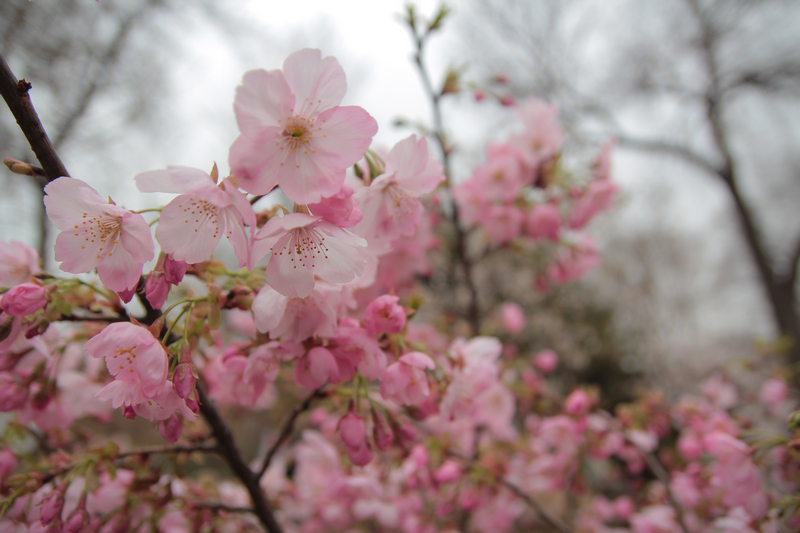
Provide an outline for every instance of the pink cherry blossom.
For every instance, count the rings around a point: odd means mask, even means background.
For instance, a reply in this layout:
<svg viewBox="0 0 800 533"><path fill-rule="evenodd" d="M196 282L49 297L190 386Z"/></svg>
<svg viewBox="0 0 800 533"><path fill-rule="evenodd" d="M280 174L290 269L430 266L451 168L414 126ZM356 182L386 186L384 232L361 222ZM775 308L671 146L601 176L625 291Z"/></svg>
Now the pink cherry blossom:
<svg viewBox="0 0 800 533"><path fill-rule="evenodd" d="M405 326L406 320L406 316L404 308L398 304L399 297L391 295L382 295L370 303L365 310L364 321L365 328L371 335L382 334L393 334L400 333Z"/></svg>
<svg viewBox="0 0 800 533"><path fill-rule="evenodd" d="M22 243L15 241L8 242L0 242L0 286L12 287L30 281L30 276L41 273L39 265L39 259L38 252Z"/></svg>
<svg viewBox="0 0 800 533"><path fill-rule="evenodd" d="M312 348L303 358L296 360L294 373L295 381L301 386L309 390L314 390L327 383L335 383L339 381L339 374L336 360L331 352L327 349L320 346Z"/></svg>
<svg viewBox="0 0 800 533"><path fill-rule="evenodd" d="M542 163L556 155L560 150L563 143L563 131L558 121L558 107L536 98L527 98L518 108L518 114L525 127L525 131L520 135L516 136L509 141L510 145L518 149L523 162L528 168L536 168Z"/></svg>
<svg viewBox="0 0 800 533"><path fill-rule="evenodd" d="M558 365L558 355L552 350L546 349L535 354L532 361L535 367L545 374L553 373Z"/></svg>
<svg viewBox="0 0 800 533"><path fill-rule="evenodd" d="M252 194L265 194L277 186L293 200L301 204L316 203L322 198L337 194L344 181L346 168L357 162L363 155L377 130L377 123L364 109L355 106L343 107L339 105L346 91L345 73L334 57L322 58L320 50L304 49L291 54L285 61L282 70L253 70L246 73L236 92L234 108L241 134L231 147L229 158L233 175L240 179L241 187Z"/></svg>
<svg viewBox="0 0 800 533"><path fill-rule="evenodd" d="M534 240L545 239L554 242L559 240L561 226L560 225L560 215L558 206L551 203L544 203L534 206L526 215L524 226L526 234Z"/></svg>
<svg viewBox="0 0 800 533"><path fill-rule="evenodd" d="M149 227L143 217L105 201L95 190L82 181L67 177L61 177L49 183L45 188L46 196L44 200L48 217L61 232L56 239L55 250L55 261L61 261L60 269L72 273L84 273L96 268L102 283L111 290L122 291L136 288L144 263L154 258L154 246Z"/></svg>
<svg viewBox="0 0 800 533"><path fill-rule="evenodd" d="M327 336L332 334L336 326L337 315L336 311L329 301L329 293L318 290L313 290L304 298L297 298L284 296L268 285L264 285L254 299L252 305L252 309L256 326L261 333L268 333L272 339L282 338L301 342L315 335Z"/></svg>
<svg viewBox="0 0 800 533"><path fill-rule="evenodd" d="M435 370L435 364L428 355L420 352L410 352L400 357L398 361L387 367L380 379L380 394L386 399L392 399L402 404L411 405L418 405L430 394L427 378L424 369Z"/></svg>
<svg viewBox="0 0 800 533"><path fill-rule="evenodd" d="M502 327L508 332L512 334L516 334L520 332L524 329L526 321L523 309L517 304L513 302L505 302L500 309L500 319Z"/></svg>
<svg viewBox="0 0 800 533"><path fill-rule="evenodd" d="M162 209L156 233L156 237L163 251L171 255L174 260L195 263L203 261L210 257L223 235L230 240L241 267L247 265L248 251L247 233L244 226L255 229L255 213L244 195L237 189L233 179L227 178L218 186L213 178L202 170L186 167L172 166L164 170L149 171L135 176L137 186L141 192L161 192L181 194Z"/></svg>
<svg viewBox="0 0 800 533"><path fill-rule="evenodd" d="M771 413L775 413L779 411L781 405L788 396L788 387L786 381L780 377L776 377L768 380L764 383L760 391L759 396L760 401L768 408Z"/></svg>
<svg viewBox="0 0 800 533"><path fill-rule="evenodd" d="M116 379L99 393L98 397L105 397L114 390L112 405L116 408L123 404L128 405L139 403L143 397L150 398L161 392L167 379L168 361L166 352L160 342L146 329L127 322L121 322L108 325L99 333L85 343L85 352L95 358L104 357L109 373Z"/></svg>
<svg viewBox="0 0 800 533"><path fill-rule="evenodd" d="M34 283L24 283L13 287L3 295L0 301L0 308L10 315L17 317L23 317L33 313L45 307L47 303L46 289L41 285Z"/></svg>
<svg viewBox="0 0 800 533"><path fill-rule="evenodd" d="M257 233L251 246L250 267L272 252L265 274L267 283L284 296L295 298L304 298L310 295L315 285L315 276L330 283L340 284L352 281L363 274L366 264L365 253L366 241L350 232L322 219L302 213L295 213L284 216L271 218Z"/></svg>
<svg viewBox="0 0 800 533"><path fill-rule="evenodd" d="M609 180L592 180L583 193L583 195L574 202L569 220L569 226L573 229L579 229L584 227L598 213L607 209L612 205L617 194L619 187L613 182Z"/></svg>
<svg viewBox="0 0 800 533"><path fill-rule="evenodd" d="M591 407L593 402L587 392L582 389L576 389L565 399L564 410L567 414L576 415L583 415L587 413Z"/></svg>
<svg viewBox="0 0 800 533"><path fill-rule="evenodd" d="M363 214L353 198L354 189L345 183L337 194L323 199L318 203L309 204L308 207L312 213L342 228L348 228L356 225L362 220Z"/></svg>
<svg viewBox="0 0 800 533"><path fill-rule="evenodd" d="M367 187L362 187L355 192L355 198L364 215L362 221L354 227L354 232L371 242L376 240L391 241L402 235L413 235L422 215L423 207L419 200L423 195L431 193L445 179L441 163L429 157L426 139L411 135L394 146L387 156L384 172Z"/></svg>

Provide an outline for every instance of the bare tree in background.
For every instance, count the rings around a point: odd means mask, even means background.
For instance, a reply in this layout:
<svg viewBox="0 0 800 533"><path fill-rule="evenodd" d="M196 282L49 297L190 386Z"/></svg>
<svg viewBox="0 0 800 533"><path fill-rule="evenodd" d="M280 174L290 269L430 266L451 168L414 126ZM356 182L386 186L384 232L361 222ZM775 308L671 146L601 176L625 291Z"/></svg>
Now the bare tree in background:
<svg viewBox="0 0 800 533"><path fill-rule="evenodd" d="M684 172L710 176L730 200L737 230L749 253L778 333L791 342L791 361L800 363L800 324L798 320L797 272L800 259L800 130L797 126L800 107L800 3L788 0L678 0L674 1L598 0L472 0L462 14L469 41L475 43L473 59L486 76L502 71L510 74L512 91L519 96L533 94L559 103L569 127L591 139L610 131L620 146L684 162ZM709 230L705 238L712 240L719 234Z"/></svg>
<svg viewBox="0 0 800 533"><path fill-rule="evenodd" d="M169 83L169 68L180 55L177 38L186 36L186 29L203 21L221 29L239 28L230 35L241 35L244 24L212 0L150 0L100 3L77 0L60 0L56 2L9 0L0 3L0 51L17 76L33 83L32 96L49 132L55 148L63 152L74 150L96 159L100 171L114 177L113 159L108 157L109 149L123 141L122 134L136 128L147 131L153 145L158 141L158 130L150 125L153 118L164 110ZM5 218L13 224L15 220L38 220L39 246L44 258L47 241L48 224L41 200L41 184L24 183L20 178L3 172L0 185L6 192L0 199ZM9 113L0 114L0 144L2 155L32 162L36 161ZM21 213L27 197L34 199L29 203L30 214ZM85 127L91 121L94 127Z"/></svg>

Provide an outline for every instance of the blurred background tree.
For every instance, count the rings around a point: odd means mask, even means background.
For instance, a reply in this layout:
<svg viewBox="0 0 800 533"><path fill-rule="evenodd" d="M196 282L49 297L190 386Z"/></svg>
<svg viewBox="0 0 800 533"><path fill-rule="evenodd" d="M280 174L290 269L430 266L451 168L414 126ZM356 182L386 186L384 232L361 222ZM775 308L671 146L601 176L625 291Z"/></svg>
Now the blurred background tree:
<svg viewBox="0 0 800 533"><path fill-rule="evenodd" d="M489 80L501 72L509 77L508 89L517 99L532 94L560 104L567 127L580 142L596 142L609 134L617 140L614 175L629 190L627 205L607 223L603 273L594 279L608 284L607 295L620 299L619 314L649 321L649 334L670 352L707 350L709 340L729 339L749 347L752 337L779 335L794 364L800 362L800 324L797 312L797 272L800 255L800 161L796 147L800 138L800 33L800 3L784 0L688 0L659 2L576 0L468 0L462 8L460 31L471 61L472 73Z"/></svg>
<svg viewBox="0 0 800 533"><path fill-rule="evenodd" d="M18 78L24 78L34 86L31 95L55 148L70 159L88 159L96 174L110 179L109 192L115 194L114 181L128 180L123 164L158 150L165 137L172 134L156 117L170 113L175 101L173 73L190 45L187 31L224 32L231 46L240 45L253 28L220 3L212 0L146 0L134 2L88 2L81 0L60 0L56 2L14 0L0 3L0 39L2 54ZM4 230L4 239L14 238L37 242L42 256L47 259L48 223L43 210L41 185L4 172L0 184L5 192L0 199L0 225ZM3 112L0 116L0 144L3 148L3 155L30 162L36 160L10 114ZM36 229L30 227L30 221L38 221ZM27 239L20 236L31 232L35 234Z"/></svg>

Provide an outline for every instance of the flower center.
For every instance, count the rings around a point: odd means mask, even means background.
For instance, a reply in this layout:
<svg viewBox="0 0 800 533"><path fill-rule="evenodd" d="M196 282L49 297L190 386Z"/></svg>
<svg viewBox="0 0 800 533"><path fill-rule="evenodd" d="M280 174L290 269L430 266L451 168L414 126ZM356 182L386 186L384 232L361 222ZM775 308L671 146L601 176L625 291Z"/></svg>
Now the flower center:
<svg viewBox="0 0 800 533"><path fill-rule="evenodd" d="M303 267L308 268L314 268L317 261L324 258L327 259L327 253L328 249L324 242L325 238L321 233L313 229L298 228L291 231L291 237L287 240L282 248L276 249L270 248L274 256L281 256L285 254L290 258L293 268L297 268L298 264ZM323 257L318 259L318 255Z"/></svg>
<svg viewBox="0 0 800 533"><path fill-rule="evenodd" d="M294 116L288 118L284 125L283 137L291 150L298 148L310 142L313 136L312 127L313 129L314 121L301 116Z"/></svg>

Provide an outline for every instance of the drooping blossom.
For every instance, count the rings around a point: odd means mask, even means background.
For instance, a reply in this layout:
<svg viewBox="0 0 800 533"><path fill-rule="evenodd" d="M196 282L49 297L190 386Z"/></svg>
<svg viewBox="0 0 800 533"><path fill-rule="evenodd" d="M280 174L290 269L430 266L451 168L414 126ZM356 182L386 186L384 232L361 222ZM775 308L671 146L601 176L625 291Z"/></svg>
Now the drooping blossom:
<svg viewBox="0 0 800 533"><path fill-rule="evenodd" d="M393 334L400 333L405 326L406 320L406 314L404 308L398 304L399 297L391 295L382 295L371 302L366 308L364 318L364 325L366 330L372 335L381 334Z"/></svg>
<svg viewBox="0 0 800 533"><path fill-rule="evenodd" d="M363 220L354 227L354 232L371 242L374 240L391 241L402 235L413 235L423 213L423 206L419 199L424 195L431 193L444 179L442 164L429 156L426 139L412 135L395 145L386 157L384 172L373 181L369 186L360 188L355 192L355 198L363 214Z"/></svg>
<svg viewBox="0 0 800 533"><path fill-rule="evenodd" d="M188 269L188 264L184 261L176 261L162 251L160 254L156 265L147 278L145 285L145 295L148 301L154 309L161 309L168 297L171 285L175 285L179 284Z"/></svg>
<svg viewBox="0 0 800 533"><path fill-rule="evenodd" d="M315 285L315 277L334 284L347 283L362 275L367 262L364 251L367 241L323 219L302 213L294 213L285 216L272 218L256 234L251 246L250 263L251 267L271 252L271 257L266 267L265 278L268 284L284 296L295 298L304 298L310 295Z"/></svg>
<svg viewBox="0 0 800 533"><path fill-rule="evenodd" d="M367 440L366 427L363 419L352 409L340 419L338 426L339 435L344 443L346 452L351 461L358 466L363 466L370 462L374 455Z"/></svg>
<svg viewBox="0 0 800 533"><path fill-rule="evenodd" d="M135 178L138 189L143 192L163 192L180 194L162 209L156 232L156 238L164 252L171 255L173 260L195 263L203 261L210 257L223 235L230 240L241 267L247 265L248 251L247 232L243 226L255 227L255 214L245 195L240 192L231 178L227 178L217 185L215 171L210 175L201 170L188 167L171 166L164 170L157 170L138 174Z"/></svg>
<svg viewBox="0 0 800 533"><path fill-rule="evenodd" d="M13 287L3 295L0 301L0 308L10 315L17 317L23 317L33 313L45 307L47 303L46 289L42 285L34 283L24 283Z"/></svg>
<svg viewBox="0 0 800 533"><path fill-rule="evenodd" d="M557 106L535 98L528 98L519 105L517 112L525 127L524 132L510 139L509 144L519 150L520 156L524 164L529 168L535 168L557 154L562 147L564 135L563 130L558 122L559 111Z"/></svg>
<svg viewBox="0 0 800 533"><path fill-rule="evenodd" d="M95 190L82 181L68 177L61 177L47 184L44 190L46 194L44 200L48 217L61 232L56 239L55 250L55 261L61 261L60 270L72 273L84 273L96 268L102 283L111 290L122 291L136 288L144 263L154 258L154 245L147 222L142 216L105 201Z"/></svg>
<svg viewBox="0 0 800 533"><path fill-rule="evenodd" d="M354 226L362 220L363 214L353 198L354 192L353 188L346 184L344 184L338 193L332 196L324 198L318 203L309 204L308 207L314 215L320 216L324 219L342 228L349 228Z"/></svg>
<svg viewBox="0 0 800 533"><path fill-rule="evenodd" d="M278 292L269 285L264 285L253 300L252 309L256 327L262 333L268 333L272 339L283 338L301 342L315 335L327 336L332 334L336 326L337 313L329 300L330 293L314 289L304 298L288 297Z"/></svg>
<svg viewBox="0 0 800 533"><path fill-rule="evenodd" d="M108 325L99 333L86 342L85 350L88 355L97 358L105 358L106 365L110 374L115 377L115 381L106 386L98 395L104 398L111 398L113 407L136 404L163 392L163 384L167 381L168 365L168 358L163 346L147 329L127 322L121 322Z"/></svg>
<svg viewBox="0 0 800 533"><path fill-rule="evenodd" d="M500 309L500 321L503 329L512 334L516 334L520 332L524 329L526 321L525 315L523 310L519 305L514 302L505 302Z"/></svg>
<svg viewBox="0 0 800 533"><path fill-rule="evenodd" d="M303 204L319 202L321 198L336 195L344 182L346 169L362 157L377 130L377 123L364 109L354 106L339 106L346 91L345 73L334 57L323 58L317 49L303 49L288 56L283 65L283 70L253 70L246 73L236 92L234 108L241 134L230 148L229 159L233 175L240 179L240 187L253 194L265 194L277 186L294 201Z"/></svg>
<svg viewBox="0 0 800 533"><path fill-rule="evenodd" d="M30 281L30 276L41 273L39 265L39 259L38 252L22 243L17 241L0 242L0 286L11 287Z"/></svg>
<svg viewBox="0 0 800 533"><path fill-rule="evenodd" d="M418 405L429 395L430 391L424 369L435 370L435 364L428 355L420 352L410 352L400 357L398 361L387 367L380 379L380 393L386 399L392 399L402 404L411 405Z"/></svg>

